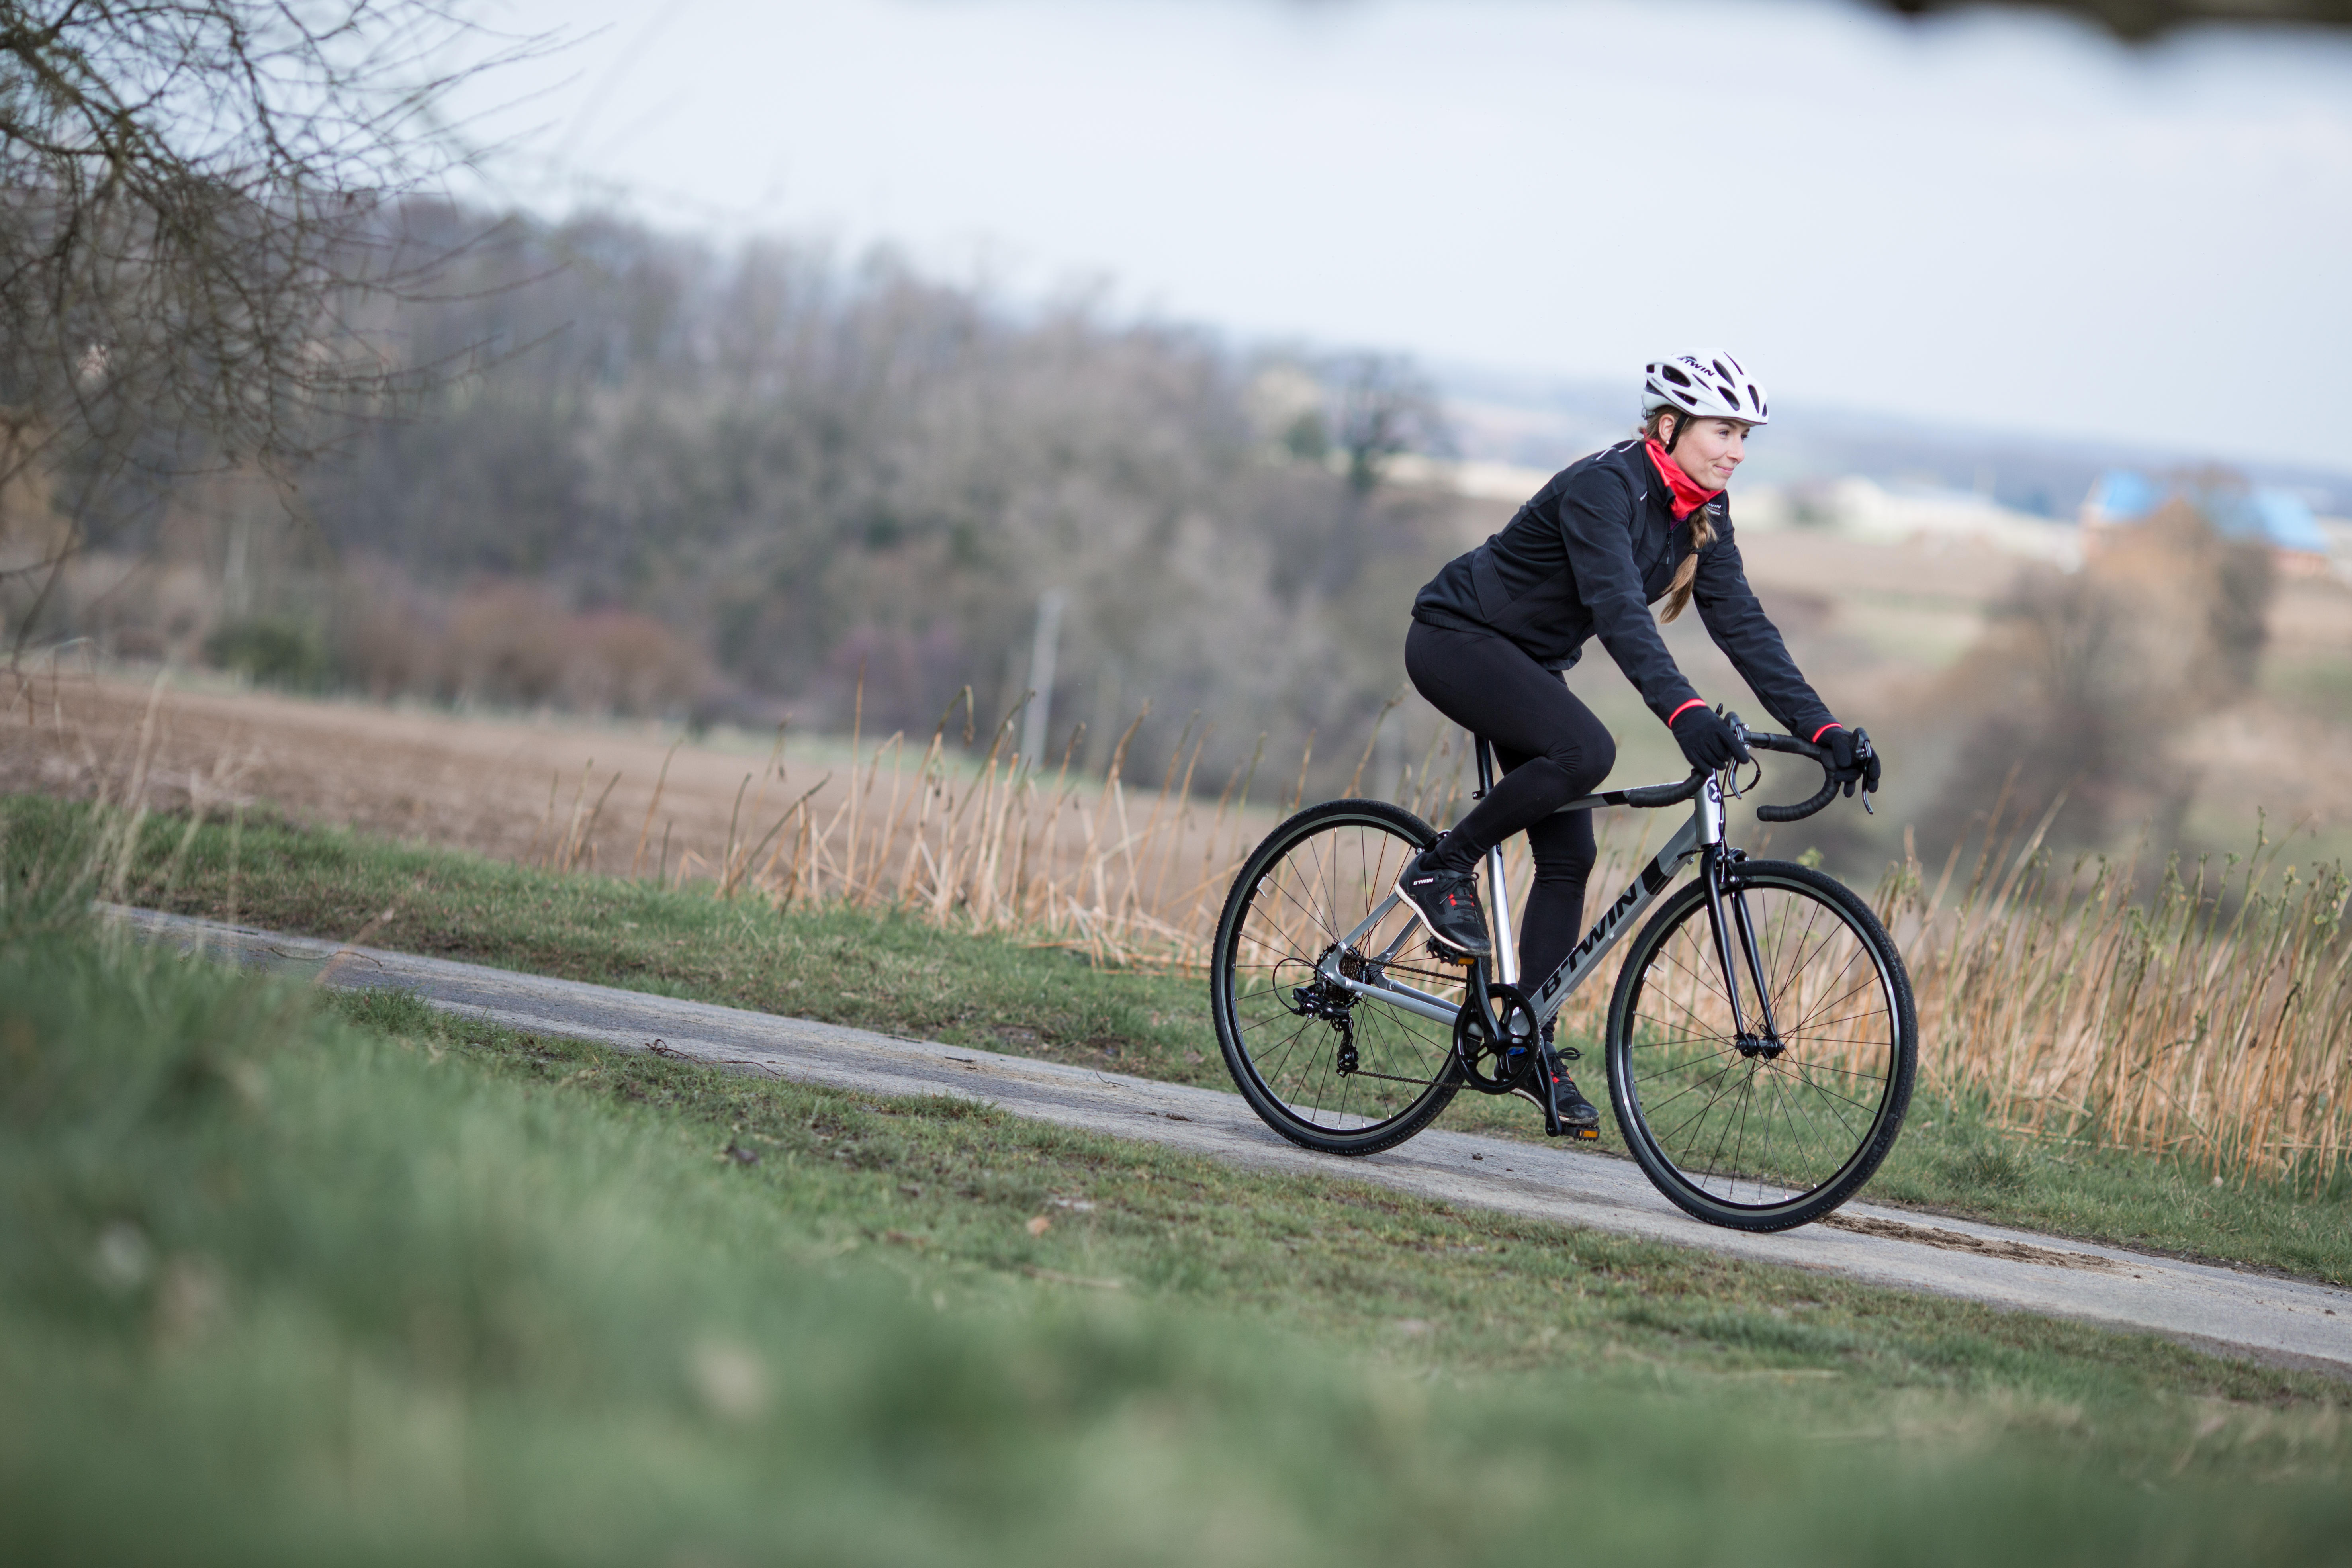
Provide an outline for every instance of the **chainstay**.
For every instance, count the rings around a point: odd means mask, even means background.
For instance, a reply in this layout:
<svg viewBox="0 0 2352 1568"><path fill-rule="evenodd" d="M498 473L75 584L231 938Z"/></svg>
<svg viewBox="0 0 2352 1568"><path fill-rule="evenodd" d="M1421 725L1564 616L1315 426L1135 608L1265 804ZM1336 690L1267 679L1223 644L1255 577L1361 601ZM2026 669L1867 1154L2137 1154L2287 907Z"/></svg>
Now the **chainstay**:
<svg viewBox="0 0 2352 1568"><path fill-rule="evenodd" d="M1437 1087L1442 1080L1434 1079L1418 1079L1360 1069L1346 1076L1395 1082L1428 1088Z"/></svg>

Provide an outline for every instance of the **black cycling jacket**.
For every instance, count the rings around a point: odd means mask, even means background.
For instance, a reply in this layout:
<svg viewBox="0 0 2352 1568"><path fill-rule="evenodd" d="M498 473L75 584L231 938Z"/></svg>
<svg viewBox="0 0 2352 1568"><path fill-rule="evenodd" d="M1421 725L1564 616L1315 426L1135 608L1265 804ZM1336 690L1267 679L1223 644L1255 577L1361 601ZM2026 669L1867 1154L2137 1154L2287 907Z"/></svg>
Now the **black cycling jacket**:
<svg viewBox="0 0 2352 1568"><path fill-rule="evenodd" d="M1450 563L1420 592L1412 609L1414 618L1437 626L1491 632L1507 638L1550 670L1575 665L1588 638L1596 636L1661 721L1698 695L1675 666L1648 606L1664 595L1689 545L1690 529L1672 518L1672 494L1653 466L1643 442L1636 438L1581 458L1554 476L1496 535ZM1724 496L1711 502L1715 542L1699 554L1692 598L1707 631L1775 719L1791 732L1809 739L1834 719L1800 672L1746 580Z"/></svg>

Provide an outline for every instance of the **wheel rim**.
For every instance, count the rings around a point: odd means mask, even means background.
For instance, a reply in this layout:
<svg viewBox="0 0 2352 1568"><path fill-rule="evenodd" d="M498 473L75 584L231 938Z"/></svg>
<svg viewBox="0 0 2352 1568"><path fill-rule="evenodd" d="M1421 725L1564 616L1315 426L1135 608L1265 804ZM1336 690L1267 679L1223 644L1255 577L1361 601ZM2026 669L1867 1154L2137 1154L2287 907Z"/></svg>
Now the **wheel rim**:
<svg viewBox="0 0 2352 1568"><path fill-rule="evenodd" d="M1304 1126L1324 1133L1372 1132L1406 1117L1448 1080L1452 1041L1448 1027L1376 1000L1356 996L1349 1005L1317 981L1317 963L1391 893L1396 877L1420 848L1395 826L1377 820L1343 820L1318 824L1265 861L1237 913L1225 952L1227 1031L1250 1078L1279 1109ZM1421 990L1457 1002L1463 994L1462 970L1436 962L1417 936L1407 941L1386 973ZM1357 949L1342 952L1343 966L1382 952L1412 921L1401 907L1389 912ZM1351 1071L1342 1057L1349 1042L1355 1050Z"/></svg>
<svg viewBox="0 0 2352 1568"><path fill-rule="evenodd" d="M1867 935L1835 904L1803 886L1758 879L1742 883L1780 1049L1764 1036L1744 963L1739 968L1749 1038L1737 1039L1706 906L1696 902L1649 955L1623 1019L1625 1086L1645 1142L1690 1192L1721 1207L1759 1213L1791 1207L1838 1182L1874 1149L1899 1082L1903 1025L1891 979Z"/></svg>

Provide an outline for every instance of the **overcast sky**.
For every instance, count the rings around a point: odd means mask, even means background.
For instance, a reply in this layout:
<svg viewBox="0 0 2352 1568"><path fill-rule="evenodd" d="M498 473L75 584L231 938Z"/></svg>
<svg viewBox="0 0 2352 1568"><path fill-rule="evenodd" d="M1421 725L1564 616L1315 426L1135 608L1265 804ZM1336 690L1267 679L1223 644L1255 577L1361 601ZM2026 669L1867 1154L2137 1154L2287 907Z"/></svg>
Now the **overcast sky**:
<svg viewBox="0 0 2352 1568"><path fill-rule="evenodd" d="M2105 436L2222 457L2265 457L2352 468L2352 44L2305 33L2217 33L2134 51L2064 22L1999 12L1914 26L1838 4L1482 0L499 0L498 25L581 39L550 61L481 85L482 131L533 134L493 175L499 195L547 209L615 201L665 225L892 242L930 268L1029 295L1099 279L1118 306L1262 336L1379 347L1563 378L1632 377L1657 352L1718 342L1745 357L1780 398L2055 436Z"/></svg>

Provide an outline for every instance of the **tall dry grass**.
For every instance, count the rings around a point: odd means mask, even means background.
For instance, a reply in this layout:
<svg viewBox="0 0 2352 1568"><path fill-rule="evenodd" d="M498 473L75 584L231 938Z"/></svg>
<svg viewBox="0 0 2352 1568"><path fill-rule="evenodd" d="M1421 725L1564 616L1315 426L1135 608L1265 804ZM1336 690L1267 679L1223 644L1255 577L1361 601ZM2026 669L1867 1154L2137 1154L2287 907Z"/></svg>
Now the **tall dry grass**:
<svg viewBox="0 0 2352 1568"><path fill-rule="evenodd" d="M2043 844L2056 808L2004 824L2006 795L1990 822L1930 876L1910 848L1882 881L1874 903L1904 951L1919 1003L1926 1087L1982 1094L2007 1123L2042 1136L2187 1154L2221 1175L2331 1179L2352 1152L2352 889L2340 868L2285 864L2284 845L2258 839L2254 855L2146 868L2136 857L2053 856ZM1129 725L1098 775L1074 768L1077 740L1049 767L1013 754L1017 709L979 746L951 730L952 709L920 744L897 731L871 744L853 729L848 790L817 799L832 779L787 765L782 735L764 769L745 778L724 843L709 859L653 834L668 761L641 816L628 873L787 906L843 903L1082 952L1097 963L1202 971L1226 889L1247 851L1301 799L1313 738L1295 765L1268 759L1263 739L1211 797L1197 773L1208 737L1198 724L1157 779L1128 777ZM119 770L100 767L95 836L70 879L89 896L120 903L149 889L130 885L157 753L159 680ZM524 858L560 870L596 872L595 830L615 785L591 766L551 784L540 839ZM1387 780L1367 778L1374 731L1346 792L1384 795L1442 825L1458 816L1468 781L1460 736L1443 736ZM1678 818L1673 812L1604 816L1595 900L1622 886ZM167 886L201 821L241 799L227 765L185 775L189 817L160 880ZM1569 1002L1570 1033L1597 1034L1614 979L1607 966ZM1507 854L1506 879L1522 909L1530 872L1521 841Z"/></svg>
<svg viewBox="0 0 2352 1568"><path fill-rule="evenodd" d="M28 921L79 920L92 902L118 904L167 891L176 884L196 838L215 807L234 803L234 768L228 758L218 759L207 773L191 769L174 782L185 790L187 816L162 865L142 876L138 869L151 815L151 786L159 769L157 741L166 684L160 677L151 685L128 762L115 768L92 770L97 781L85 828L67 851L20 868L21 881L0 889L0 924L21 928ZM12 671L17 701L34 697L34 682L29 676ZM235 923L234 893L227 917Z"/></svg>
<svg viewBox="0 0 2352 1568"><path fill-rule="evenodd" d="M953 704L923 745L898 731L868 747L853 721L851 789L826 810L812 805L832 773L793 794L780 741L765 772L748 778L719 858L641 857L672 885L701 879L725 897L761 895L779 906L830 903L900 911L965 929L1014 933L1033 943L1082 950L1097 962L1206 972L1213 926L1242 860L1273 826L1302 805L1316 741L1308 735L1294 768L1267 759L1264 735L1210 800L1197 770L1210 736L1195 716L1157 781L1128 778L1129 747L1149 708L1119 735L1099 776L1073 769L1084 732L1075 733L1059 760L1042 766L1013 751L1021 712L1009 713L977 756L950 740ZM1388 781L1368 776L1381 731L1376 721L1343 793L1390 798L1433 823L1450 822L1462 809L1470 773L1466 736L1444 731ZM1651 853L1654 813L1603 834L1592 886L1615 889ZM577 868L598 807L583 773L562 826L551 789L549 865ZM1533 870L1522 839L1506 847L1505 874L1521 909ZM1597 1027L1608 987L1591 985L1577 1000ZM771 815L770 789L785 804Z"/></svg>
<svg viewBox="0 0 2352 1568"><path fill-rule="evenodd" d="M2062 864L2042 843L2055 810L2003 830L2000 813L1930 881L1912 853L1881 884L1876 907L1902 946L1918 998L1926 1084L1984 1093L2005 1121L2038 1135L2191 1155L2220 1174L2329 1178L2352 1152L2352 954L2342 868L2283 865L2282 846L2263 840L2251 858L2169 865L2145 892L2137 858L2081 855ZM781 903L836 900L1084 950L1099 962L1203 968L1213 921L1239 863L1268 826L1299 803L1313 742L1266 808L1252 806L1264 750L1209 802L1192 788L1197 737L1148 793L1129 789L1123 737L1100 779L1078 780L1065 761L1049 773L1009 754L1010 719L974 768L950 764L944 723L919 752L897 734L858 755L861 773L851 795L819 819L802 797L768 835L711 869L722 893L755 889ZM1467 760L1456 738L1442 738L1380 793L1441 824L1462 806ZM1640 812L1607 823L1591 887L1602 899L1630 879L1678 815ZM1607 967L1570 999L1564 1023L1572 1033L1598 1033L1614 976ZM1530 870L1521 840L1506 856L1506 879L1522 909ZM1366 784L1360 762L1348 794Z"/></svg>
<svg viewBox="0 0 2352 1568"><path fill-rule="evenodd" d="M1879 889L1877 909L1902 944L1918 998L1927 1083L1982 1092L2003 1121L2042 1135L2190 1155L2222 1178L2305 1176L2316 1187L2331 1178L2352 1151L2352 933L2346 930L2347 879L2342 867L2282 865L2284 847L2259 833L2252 856L2168 862L2146 892L2137 857L2074 856L2063 864L2042 846L2054 805L2028 831L2021 818L2003 833L1999 804L1969 856L1957 846L1931 887L1910 847Z"/></svg>
<svg viewBox="0 0 2352 1568"><path fill-rule="evenodd" d="M870 744L853 720L847 789L819 804L833 772L804 786L784 760L782 734L766 767L746 780L717 859L648 845L660 795L646 810L636 862L673 886L702 881L724 897L760 896L779 906L829 904L900 911L964 929L1013 933L1034 944L1074 948L1102 963L1204 970L1210 931L1239 862L1273 823L1299 805L1314 739L1308 739L1295 773L1268 762L1263 735L1211 800L1197 773L1211 731L1195 718L1157 780L1129 778L1129 748L1148 708L1118 738L1099 775L1075 767L1082 730L1054 761L1016 754L1020 710L1006 715L976 752L971 730L953 735L957 707L971 718L968 690L919 743L899 731ZM531 858L559 868L578 868L595 815L590 782L583 776L567 816L550 796L548 848ZM1399 794L1439 808L1460 794L1458 748L1447 742L1400 773ZM1369 742L1350 788L1360 787L1373 748Z"/></svg>

